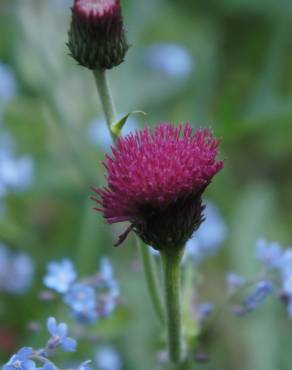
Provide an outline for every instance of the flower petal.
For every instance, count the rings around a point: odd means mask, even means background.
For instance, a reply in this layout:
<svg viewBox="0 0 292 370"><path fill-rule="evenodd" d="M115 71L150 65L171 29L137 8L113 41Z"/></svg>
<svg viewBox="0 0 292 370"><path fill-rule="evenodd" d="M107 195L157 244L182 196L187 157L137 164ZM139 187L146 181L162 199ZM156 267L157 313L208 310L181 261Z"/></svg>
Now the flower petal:
<svg viewBox="0 0 292 370"><path fill-rule="evenodd" d="M64 323L60 323L57 327L57 331L58 335L62 338L66 337L68 330L68 328L66 324Z"/></svg>
<svg viewBox="0 0 292 370"><path fill-rule="evenodd" d="M28 356L30 356L32 354L33 350L31 347L24 347L20 349L17 353L17 355L18 359L22 359L24 360L28 358Z"/></svg>
<svg viewBox="0 0 292 370"><path fill-rule="evenodd" d="M76 350L77 342L72 338L68 337L64 339L61 344L62 349L66 352L74 352Z"/></svg>
<svg viewBox="0 0 292 370"><path fill-rule="evenodd" d="M54 336L55 334L56 336L57 330L57 323L55 318L54 317L50 317L47 321L47 328L50 334Z"/></svg>
<svg viewBox="0 0 292 370"><path fill-rule="evenodd" d="M23 362L22 370L34 370L36 369L36 365L34 361L30 360L26 360L28 361Z"/></svg>

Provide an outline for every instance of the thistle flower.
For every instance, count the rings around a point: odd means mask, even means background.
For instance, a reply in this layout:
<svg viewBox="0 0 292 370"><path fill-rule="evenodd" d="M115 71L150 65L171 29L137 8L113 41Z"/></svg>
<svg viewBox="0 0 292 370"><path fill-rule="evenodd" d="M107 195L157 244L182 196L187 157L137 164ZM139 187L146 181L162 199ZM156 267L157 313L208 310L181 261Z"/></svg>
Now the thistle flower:
<svg viewBox="0 0 292 370"><path fill-rule="evenodd" d="M108 155L104 164L107 171L107 187L93 189L99 197L93 198L99 205L96 210L101 211L109 224L125 221L129 221L131 225L120 237L116 245L122 243L130 231L134 230L144 242L158 250L173 248L181 248L199 226L203 219L202 212L204 208L201 198L203 192L213 177L223 166L223 161L216 161L219 142L213 136L209 129L200 129L194 132L189 124L175 127L167 123L159 125L153 132L147 128L135 132L117 140L116 148L112 148L112 156Z"/></svg>
<svg viewBox="0 0 292 370"><path fill-rule="evenodd" d="M129 47L126 40L120 4L120 0L75 0L72 9L72 16L71 25L68 36L69 36L68 46L72 56L79 64L93 70L98 69L109 69L122 63Z"/></svg>

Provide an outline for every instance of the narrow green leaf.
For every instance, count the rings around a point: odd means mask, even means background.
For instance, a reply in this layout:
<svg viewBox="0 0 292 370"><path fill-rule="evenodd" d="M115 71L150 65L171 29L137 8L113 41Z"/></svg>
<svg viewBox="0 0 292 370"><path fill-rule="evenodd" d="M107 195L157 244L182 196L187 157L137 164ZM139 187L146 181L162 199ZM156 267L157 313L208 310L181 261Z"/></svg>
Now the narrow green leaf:
<svg viewBox="0 0 292 370"><path fill-rule="evenodd" d="M116 136L119 136L121 131L123 127L127 121L129 117L130 116L134 114L141 114L146 115L146 113L142 111L140 111L136 110L138 111L132 111L128 113L117 122L111 125L111 129L112 133Z"/></svg>

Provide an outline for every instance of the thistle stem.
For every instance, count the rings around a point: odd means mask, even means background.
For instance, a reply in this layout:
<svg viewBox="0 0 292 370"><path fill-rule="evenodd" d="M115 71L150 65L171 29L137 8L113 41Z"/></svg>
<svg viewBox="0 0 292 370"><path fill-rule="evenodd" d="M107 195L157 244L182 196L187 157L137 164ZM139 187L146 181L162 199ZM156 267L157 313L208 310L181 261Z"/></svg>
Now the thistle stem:
<svg viewBox="0 0 292 370"><path fill-rule="evenodd" d="M101 103L103 111L104 112L108 128L112 138L114 142L115 141L117 137L116 136L112 131L111 126L115 121L116 117L116 111L113 98L111 92L106 70L94 70L93 74L96 82L97 88Z"/></svg>
<svg viewBox="0 0 292 370"><path fill-rule="evenodd" d="M179 365L182 359L182 336L181 319L180 296L180 262L182 254L181 251L161 252L162 263L163 267L164 277L165 309L168 347L169 360L174 364Z"/></svg>
<svg viewBox="0 0 292 370"><path fill-rule="evenodd" d="M151 298L154 309L158 317L163 324L164 318L163 306L159 289L159 284L158 280L157 271L155 267L155 263L151 254L149 246L148 246L143 243L137 238L137 244L139 244L140 249L143 263L145 276L148 288L149 294Z"/></svg>
<svg viewBox="0 0 292 370"><path fill-rule="evenodd" d="M100 99L102 107L106 120L108 128L114 143L118 136L112 131L111 126L115 121L116 117L116 111L114 101L110 89L110 87L106 72L106 70L94 70L93 72L97 87L98 92ZM148 287L149 294L151 298L154 307L159 319L163 320L163 312L162 305L160 299L159 286L157 277L155 273L155 268L154 264L153 257L150 253L149 248L141 245L142 257L146 280Z"/></svg>

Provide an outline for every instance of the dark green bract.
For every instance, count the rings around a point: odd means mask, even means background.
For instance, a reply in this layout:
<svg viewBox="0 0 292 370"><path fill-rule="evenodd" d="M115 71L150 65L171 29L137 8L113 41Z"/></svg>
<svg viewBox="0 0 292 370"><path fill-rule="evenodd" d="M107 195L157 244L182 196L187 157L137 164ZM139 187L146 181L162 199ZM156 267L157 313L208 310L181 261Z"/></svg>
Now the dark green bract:
<svg viewBox="0 0 292 370"><path fill-rule="evenodd" d="M102 14L94 13L87 14L76 2L72 9L72 17L70 29L68 33L68 46L72 56L79 64L92 70L101 69L110 69L120 64L124 61L125 55L129 47L127 42L119 3L118 2L110 9Z"/></svg>

